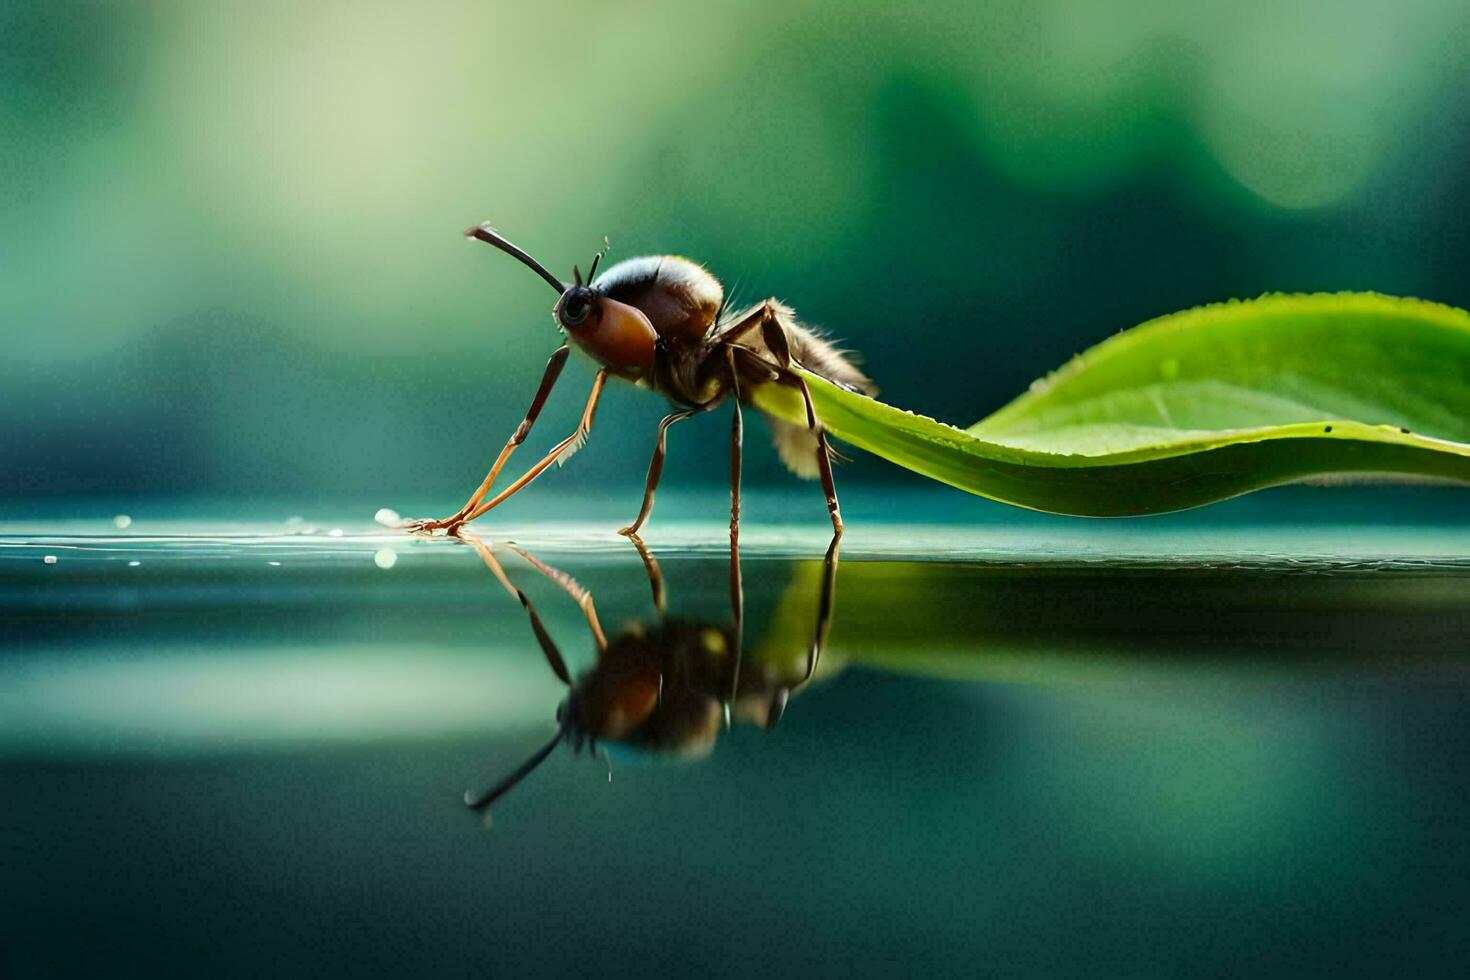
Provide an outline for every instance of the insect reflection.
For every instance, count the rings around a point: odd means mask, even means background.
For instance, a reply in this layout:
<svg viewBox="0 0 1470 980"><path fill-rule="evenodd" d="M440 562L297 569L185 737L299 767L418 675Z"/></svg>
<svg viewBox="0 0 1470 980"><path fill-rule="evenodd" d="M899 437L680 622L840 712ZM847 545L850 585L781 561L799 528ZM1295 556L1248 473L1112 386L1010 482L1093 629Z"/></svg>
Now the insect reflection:
<svg viewBox="0 0 1470 980"><path fill-rule="evenodd" d="M466 805L483 813L545 760L564 741L577 753L585 746L595 755L599 742L615 743L653 752L698 756L711 749L720 731L735 719L773 729L781 718L791 693L808 682L816 670L832 619L840 538L834 534L824 559L820 598L804 665L794 673L768 661L747 661L743 651L743 595L738 547L730 550L731 617L727 623L684 620L666 615L665 584L659 564L640 538L629 536L645 566L658 619L650 624L635 623L609 640L599 623L592 595L568 574L550 566L514 544L505 545L564 590L580 606L597 649L597 662L574 680L559 649L527 594L513 583L488 543L464 529L458 535L473 547L496 578L524 607L534 634L553 672L570 690L556 712L556 734L519 767L485 792L465 794Z"/></svg>

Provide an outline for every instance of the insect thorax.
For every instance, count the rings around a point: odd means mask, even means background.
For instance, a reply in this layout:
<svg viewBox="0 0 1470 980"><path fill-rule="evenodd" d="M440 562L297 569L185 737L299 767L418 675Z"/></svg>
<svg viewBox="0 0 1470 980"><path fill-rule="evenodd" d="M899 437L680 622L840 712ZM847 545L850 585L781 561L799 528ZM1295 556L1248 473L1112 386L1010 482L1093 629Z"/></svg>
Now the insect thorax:
<svg viewBox="0 0 1470 980"><path fill-rule="evenodd" d="M713 326L723 298L723 290L717 279L702 266L688 259L677 256L646 256L629 259L615 264L598 277L593 286L603 295L638 308L646 315L661 338L676 342L688 342L703 339Z"/></svg>

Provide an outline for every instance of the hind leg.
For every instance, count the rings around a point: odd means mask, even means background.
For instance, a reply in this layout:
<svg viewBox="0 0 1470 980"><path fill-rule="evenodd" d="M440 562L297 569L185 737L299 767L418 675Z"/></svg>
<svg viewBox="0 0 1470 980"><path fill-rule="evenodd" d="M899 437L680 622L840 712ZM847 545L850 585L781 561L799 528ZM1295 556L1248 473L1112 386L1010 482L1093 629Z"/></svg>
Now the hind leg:
<svg viewBox="0 0 1470 980"><path fill-rule="evenodd" d="M832 454L825 431L817 417L809 389L803 377L788 367L778 381L796 388L801 392L806 410L808 426L816 436L815 458L835 536L840 537L844 531L832 470L831 458Z"/></svg>
<svg viewBox="0 0 1470 980"><path fill-rule="evenodd" d="M774 371L778 382L797 388L803 396L808 426L816 436L816 462L835 534L840 536L844 530L832 472L831 453L825 431L817 417L809 389L802 376L793 366L789 340L778 313L779 305L773 300L769 300L748 316L722 333L719 338L726 342L732 376L738 380L738 371L734 357L736 351L753 361ZM757 329L760 333L761 340L769 356L769 360L756 351L735 345L733 341Z"/></svg>

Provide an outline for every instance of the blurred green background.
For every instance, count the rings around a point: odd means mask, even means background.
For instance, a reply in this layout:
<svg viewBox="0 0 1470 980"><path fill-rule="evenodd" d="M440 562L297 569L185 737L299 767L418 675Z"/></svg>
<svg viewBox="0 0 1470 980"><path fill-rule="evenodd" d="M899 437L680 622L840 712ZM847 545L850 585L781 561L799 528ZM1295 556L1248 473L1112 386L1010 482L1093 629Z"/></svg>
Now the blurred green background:
<svg viewBox="0 0 1470 980"><path fill-rule="evenodd" d="M1470 7L1463 0L1174 2L747 3L129 4L4 0L0 20L0 496L210 494L457 505L521 415L555 337L545 286L508 258L459 237L466 225L488 218L558 272L588 261L606 233L617 257L672 251L700 259L748 301L775 294L864 353L888 401L962 424L981 418L1075 351L1143 319L1200 303L1276 290L1374 289L1470 306ZM618 486L634 506L662 404L625 390L605 401L576 486ZM675 432L668 480L723 482L723 424ZM531 446L548 445L573 423L591 373L569 370ZM856 461L843 480L914 480L873 460ZM778 478L773 452L750 453L752 482Z"/></svg>

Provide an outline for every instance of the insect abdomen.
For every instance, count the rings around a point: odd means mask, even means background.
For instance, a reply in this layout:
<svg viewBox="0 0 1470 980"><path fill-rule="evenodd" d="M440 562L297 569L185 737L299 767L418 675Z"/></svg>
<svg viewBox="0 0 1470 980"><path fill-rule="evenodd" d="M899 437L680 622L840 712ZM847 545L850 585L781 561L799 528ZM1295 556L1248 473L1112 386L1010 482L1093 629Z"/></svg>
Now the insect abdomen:
<svg viewBox="0 0 1470 980"><path fill-rule="evenodd" d="M787 315L782 322L793 362L806 370L859 393L872 396L878 392L875 384L861 371L847 353ZM819 444L816 432L805 425L794 424L768 417L774 445L784 465L795 475L803 479L816 479L820 472L817 461Z"/></svg>
<svg viewBox="0 0 1470 980"><path fill-rule="evenodd" d="M793 361L807 370L854 391L871 397L877 394L877 387L856 365L850 355L802 324L788 320L783 324Z"/></svg>

